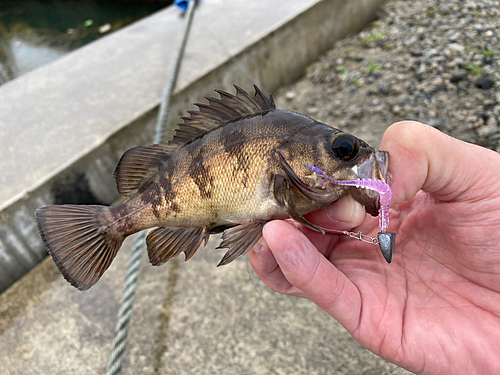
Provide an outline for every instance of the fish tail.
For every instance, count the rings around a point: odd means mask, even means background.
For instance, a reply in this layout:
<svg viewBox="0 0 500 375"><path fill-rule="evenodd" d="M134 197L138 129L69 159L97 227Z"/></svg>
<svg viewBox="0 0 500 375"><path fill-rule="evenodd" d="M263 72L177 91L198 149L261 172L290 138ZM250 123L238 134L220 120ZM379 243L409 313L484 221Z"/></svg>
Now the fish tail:
<svg viewBox="0 0 500 375"><path fill-rule="evenodd" d="M37 227L49 253L52 257L60 272L69 283L80 290L86 290L94 285L108 268L121 246L125 236L109 226L112 222L109 207L94 205L56 205L42 207L36 210Z"/></svg>

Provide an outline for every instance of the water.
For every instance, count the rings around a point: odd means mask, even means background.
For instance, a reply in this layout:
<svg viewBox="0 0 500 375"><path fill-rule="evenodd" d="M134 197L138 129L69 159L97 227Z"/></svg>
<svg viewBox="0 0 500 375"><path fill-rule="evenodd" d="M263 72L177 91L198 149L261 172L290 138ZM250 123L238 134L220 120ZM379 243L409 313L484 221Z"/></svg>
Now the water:
<svg viewBox="0 0 500 375"><path fill-rule="evenodd" d="M121 28L172 3L172 0L40 0L0 0L0 84L55 60L68 53L82 46Z"/></svg>

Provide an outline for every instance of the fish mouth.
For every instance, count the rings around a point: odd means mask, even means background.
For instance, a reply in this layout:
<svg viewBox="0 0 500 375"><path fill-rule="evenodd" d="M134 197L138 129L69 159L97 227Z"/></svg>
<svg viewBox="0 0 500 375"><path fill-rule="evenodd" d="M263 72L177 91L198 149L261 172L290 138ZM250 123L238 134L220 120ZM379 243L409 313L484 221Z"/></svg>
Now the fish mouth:
<svg viewBox="0 0 500 375"><path fill-rule="evenodd" d="M389 152L373 149L372 152L367 153L365 159L352 168L360 179L364 178L382 180L383 182L390 183L390 174L388 174L389 156ZM365 211L373 216L378 216L380 207L379 194L374 191L366 189L356 189L351 192L353 198L365 206Z"/></svg>

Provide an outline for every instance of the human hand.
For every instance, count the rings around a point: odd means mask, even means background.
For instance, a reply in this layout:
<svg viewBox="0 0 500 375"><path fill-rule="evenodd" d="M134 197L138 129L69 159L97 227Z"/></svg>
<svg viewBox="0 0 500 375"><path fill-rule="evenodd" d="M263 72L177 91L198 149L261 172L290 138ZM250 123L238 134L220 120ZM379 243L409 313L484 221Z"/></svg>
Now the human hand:
<svg viewBox="0 0 500 375"><path fill-rule="evenodd" d="M257 274L268 287L279 292L308 298L342 324L355 339L372 352L415 373L442 374L462 373L473 374L496 373L500 367L500 178L500 155L492 151L454 139L428 126L414 122L403 122L392 125L386 132L379 148L390 152L390 171L393 177L391 186L393 194L389 231L397 233L396 254L391 264L386 263L377 247L334 234L321 235L298 224L286 221L273 221L264 226L263 237L250 253L250 263ZM351 198L345 197L330 207L307 216L309 221L329 229L354 230L373 236L378 232L378 218L369 217Z"/></svg>

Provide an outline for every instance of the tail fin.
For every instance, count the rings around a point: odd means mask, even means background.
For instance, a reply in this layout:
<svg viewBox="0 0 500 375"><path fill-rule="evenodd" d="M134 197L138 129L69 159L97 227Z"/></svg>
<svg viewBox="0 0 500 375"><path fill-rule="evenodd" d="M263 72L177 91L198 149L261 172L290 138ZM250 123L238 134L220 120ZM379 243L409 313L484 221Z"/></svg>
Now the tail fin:
<svg viewBox="0 0 500 375"><path fill-rule="evenodd" d="M118 233L109 230L109 208L104 206L90 205L57 205L42 207L36 210L36 219L39 232L49 252L61 273L69 283L80 290L86 290L94 285L108 268L115 257L123 241L124 237Z"/></svg>

